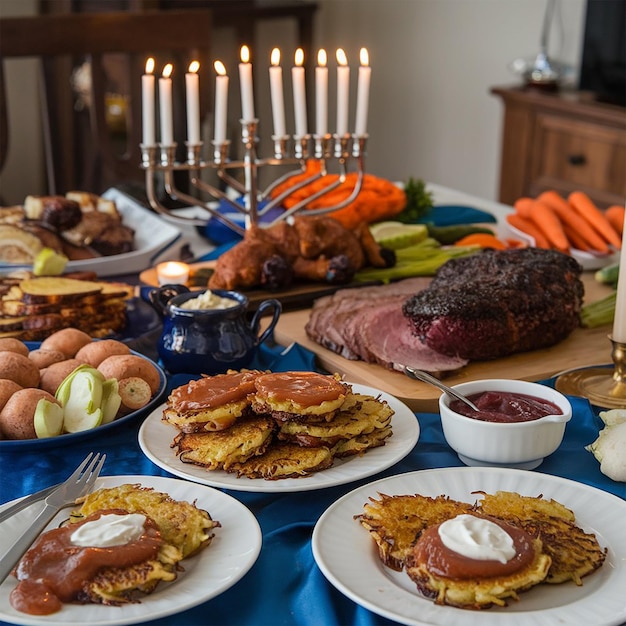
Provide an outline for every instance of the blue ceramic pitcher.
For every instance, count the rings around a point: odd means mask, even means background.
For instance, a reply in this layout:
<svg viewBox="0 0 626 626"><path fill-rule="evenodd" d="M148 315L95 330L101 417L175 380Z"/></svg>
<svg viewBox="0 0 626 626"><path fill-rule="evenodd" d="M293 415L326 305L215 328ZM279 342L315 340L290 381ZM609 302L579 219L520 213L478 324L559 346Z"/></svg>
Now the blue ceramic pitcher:
<svg viewBox="0 0 626 626"><path fill-rule="evenodd" d="M249 299L240 292L221 290L212 290L213 295L234 300L234 306L216 309L181 308L184 303L201 295L200 291L191 291L184 285L165 285L149 293L151 304L163 318L163 330L158 345L158 353L164 366L170 373L213 374L223 373L230 369L240 369L246 367L252 360L259 345L270 336L279 318L282 308L279 300L271 299L262 301L250 319L247 313L249 305ZM272 318L268 326L259 334L261 317L271 309Z"/></svg>

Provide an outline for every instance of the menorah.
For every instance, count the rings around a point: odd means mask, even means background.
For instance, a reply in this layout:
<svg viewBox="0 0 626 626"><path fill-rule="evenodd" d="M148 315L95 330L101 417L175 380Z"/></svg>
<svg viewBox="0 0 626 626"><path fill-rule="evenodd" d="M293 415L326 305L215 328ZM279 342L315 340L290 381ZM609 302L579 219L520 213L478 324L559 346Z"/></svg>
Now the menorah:
<svg viewBox="0 0 626 626"><path fill-rule="evenodd" d="M328 174L328 163L332 158L339 175L321 189L281 213L265 225L270 226L308 207L316 200L344 183L353 162L357 174L355 186L349 196L342 201L327 207L307 210L307 215L318 215L336 211L351 203L361 191L364 173L364 161L367 136L339 135L272 136L274 147L274 157L258 158L257 153L257 119L249 122L241 120L242 129L243 159L232 161L229 157L230 141L213 142L213 160L204 160L201 155L203 144L186 142L187 159L184 163L175 159L177 144L153 146L142 145L142 166L146 174L146 191L151 207L168 219L200 226L207 224L205 219L177 214L161 202L156 187L156 172L162 173L163 187L169 198L203 209L242 236L252 224L257 224L264 215L283 203L286 198L305 186ZM291 165L299 166L278 177L263 190L259 190L259 171L263 166ZM274 188L305 172L308 159L317 159L320 164L320 171L290 186L285 191L271 198ZM181 190L176 186L174 172L188 171L190 183L195 190L208 194L211 199L207 201ZM241 200L232 199L226 192L202 179L201 172L208 169L214 170L218 178L240 195ZM245 228L214 207L214 200L222 200L235 211L243 214ZM243 172L243 180L231 174L232 170Z"/></svg>
<svg viewBox="0 0 626 626"><path fill-rule="evenodd" d="M347 132L347 115L349 72L343 51L338 49L337 133L326 133L326 108L327 73L325 52L320 50L316 72L317 122L315 135L306 132L303 55L301 50L296 51L296 65L292 70L294 93L295 134L286 134L282 96L282 76L277 49L273 49L270 77L274 123L273 156L260 158L257 153L259 120L253 113L251 70L247 48L242 49L242 62L239 66L242 98L241 140L243 149L242 158L233 160L230 155L231 143L225 136L228 78L221 62L216 62L215 134L212 158L207 159L202 156L203 146L199 131L197 62L192 63L186 76L188 137L185 162L176 159L177 144L173 139L171 119L171 64L167 65L159 82L159 100L161 120L161 142L154 141L153 61L149 58L143 78L144 90L143 108L144 139L141 145L142 161L141 166L145 171L146 191L151 207L169 220L200 226L206 225L206 219L177 214L159 199L162 189L169 199L202 209L240 235L299 190L327 175L331 169L339 173L309 196L264 222L267 227L306 209L308 215L326 214L339 210L354 201L361 192L365 170L364 162L368 135L365 131L370 71L366 50L362 49L359 79L355 134ZM315 201L345 183L348 172L356 172L356 182L349 195L337 203L319 208L310 208ZM275 166L292 166L261 190L259 181L261 169ZM214 170L219 181L239 195L238 200L201 176L207 170ZM215 206L216 199L243 216L243 226ZM176 183L175 173L187 171L190 192L182 190ZM311 158L319 163L319 171L302 179ZM285 190L274 193L276 188L297 176L299 180L285 186ZM157 190L157 179L162 187Z"/></svg>

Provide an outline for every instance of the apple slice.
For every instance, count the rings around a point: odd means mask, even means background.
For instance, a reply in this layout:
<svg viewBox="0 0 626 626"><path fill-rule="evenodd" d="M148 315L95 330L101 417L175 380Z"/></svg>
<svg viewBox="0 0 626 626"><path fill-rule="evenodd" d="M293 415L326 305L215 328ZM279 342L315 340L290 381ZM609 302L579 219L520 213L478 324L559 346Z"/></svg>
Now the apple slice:
<svg viewBox="0 0 626 626"><path fill-rule="evenodd" d="M119 385L116 378L106 379L102 384L102 402L101 406L102 410L102 424L109 423L115 419L121 405L121 397L119 393Z"/></svg>
<svg viewBox="0 0 626 626"><path fill-rule="evenodd" d="M36 406L34 416L34 424L35 432L38 438L44 438L55 437L61 434L63 430L64 418L64 408L59 404L41 397Z"/></svg>
<svg viewBox="0 0 626 626"><path fill-rule="evenodd" d="M88 366L78 368L65 379L57 391L56 397L62 402L64 411L64 430L70 433L85 431L99 426L102 421L103 376L93 368Z"/></svg>

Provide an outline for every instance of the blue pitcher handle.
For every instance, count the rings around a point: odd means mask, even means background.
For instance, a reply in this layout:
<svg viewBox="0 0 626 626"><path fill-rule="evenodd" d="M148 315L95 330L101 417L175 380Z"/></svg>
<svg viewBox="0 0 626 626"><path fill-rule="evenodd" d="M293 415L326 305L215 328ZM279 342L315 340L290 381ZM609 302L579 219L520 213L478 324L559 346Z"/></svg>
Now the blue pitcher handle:
<svg viewBox="0 0 626 626"><path fill-rule="evenodd" d="M258 331L261 317L267 309L273 308L273 314L271 322L258 338L258 345L260 345L272 332L279 318L282 311L282 305L277 299L269 299L261 302L261 303L255 312L250 323L250 327L254 336Z"/></svg>
<svg viewBox="0 0 626 626"><path fill-rule="evenodd" d="M170 299L176 296L190 291L191 290L184 285L178 284L167 284L151 290L148 295L150 303L157 312L163 317L166 315L167 305Z"/></svg>

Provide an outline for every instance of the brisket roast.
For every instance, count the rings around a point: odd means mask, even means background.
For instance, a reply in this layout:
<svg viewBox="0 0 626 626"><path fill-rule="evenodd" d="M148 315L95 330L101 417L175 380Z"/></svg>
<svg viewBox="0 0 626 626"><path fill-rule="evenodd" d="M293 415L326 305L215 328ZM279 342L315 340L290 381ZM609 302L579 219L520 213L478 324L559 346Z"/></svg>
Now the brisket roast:
<svg viewBox="0 0 626 626"><path fill-rule="evenodd" d="M404 303L403 313L410 321L414 335L435 351L450 356L458 356L471 360L488 360L511 354L552 346L563 340L578 326L584 288L580 278L583 269L573 258L557 251L534 248L505 250L486 250L474 255L450 260L440 268L429 287L411 297Z"/></svg>

